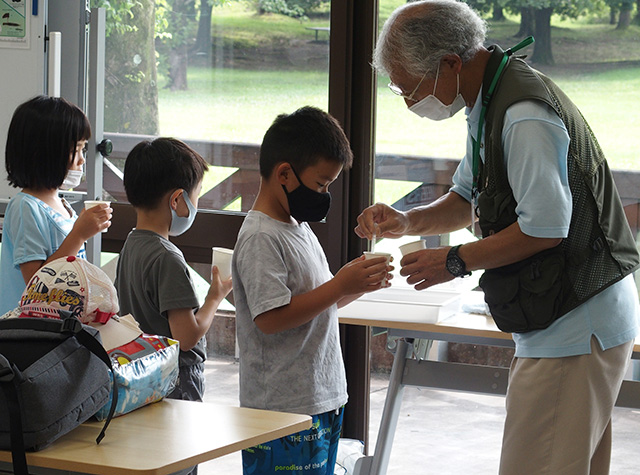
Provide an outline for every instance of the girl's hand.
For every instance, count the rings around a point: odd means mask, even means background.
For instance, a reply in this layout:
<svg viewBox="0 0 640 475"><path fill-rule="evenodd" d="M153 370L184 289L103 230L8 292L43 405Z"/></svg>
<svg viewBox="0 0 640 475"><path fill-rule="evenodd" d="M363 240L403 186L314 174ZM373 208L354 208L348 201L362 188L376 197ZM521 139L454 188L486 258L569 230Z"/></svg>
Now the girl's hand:
<svg viewBox="0 0 640 475"><path fill-rule="evenodd" d="M107 229L111 224L112 208L104 202L89 209L82 209L72 229L85 241L103 230Z"/></svg>

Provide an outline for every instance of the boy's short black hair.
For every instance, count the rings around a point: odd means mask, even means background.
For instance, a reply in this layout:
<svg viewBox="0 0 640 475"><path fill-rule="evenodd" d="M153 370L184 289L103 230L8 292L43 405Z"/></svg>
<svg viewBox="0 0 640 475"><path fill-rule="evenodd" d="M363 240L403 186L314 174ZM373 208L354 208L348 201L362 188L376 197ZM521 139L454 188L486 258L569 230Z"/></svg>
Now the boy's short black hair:
<svg viewBox="0 0 640 475"><path fill-rule="evenodd" d="M282 114L277 117L265 134L260 150L260 173L263 178L269 178L275 167L279 163L286 162L292 165L297 173L301 173L308 167L315 164L321 159L333 161L341 164L345 168L351 167L353 160L353 155L347 137L337 120L327 113L315 107L305 106L290 114Z"/></svg>
<svg viewBox="0 0 640 475"><path fill-rule="evenodd" d="M164 195L168 192L178 189L183 189L190 194L203 178L205 172L208 168L208 164L201 156L182 141L172 138L161 137L151 141L143 141L136 145L127 156L124 171L124 186L128 201L135 207L145 209L155 209Z"/></svg>
<svg viewBox="0 0 640 475"><path fill-rule="evenodd" d="M40 95L18 106L14 113L9 127L5 151L6 160L5 164L9 182L12 186L21 188L48 189L58 188L62 185L70 165L70 156L75 151L77 142L91 138L91 126L85 114L78 107L64 99Z"/></svg>

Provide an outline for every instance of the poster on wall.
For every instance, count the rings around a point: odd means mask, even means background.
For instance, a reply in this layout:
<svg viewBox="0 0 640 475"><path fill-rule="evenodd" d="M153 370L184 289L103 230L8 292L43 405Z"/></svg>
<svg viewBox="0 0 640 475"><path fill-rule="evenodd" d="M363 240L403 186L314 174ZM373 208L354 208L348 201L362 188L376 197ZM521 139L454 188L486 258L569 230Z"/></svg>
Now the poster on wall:
<svg viewBox="0 0 640 475"><path fill-rule="evenodd" d="M29 48L29 24L28 17L27 0L0 0L0 47L11 48Z"/></svg>

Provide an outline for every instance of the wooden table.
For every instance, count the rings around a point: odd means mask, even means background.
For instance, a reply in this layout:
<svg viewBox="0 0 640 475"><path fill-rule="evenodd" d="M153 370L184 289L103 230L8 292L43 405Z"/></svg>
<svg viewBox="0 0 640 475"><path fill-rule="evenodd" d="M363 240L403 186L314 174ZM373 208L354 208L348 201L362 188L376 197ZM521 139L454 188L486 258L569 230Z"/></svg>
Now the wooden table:
<svg viewBox="0 0 640 475"><path fill-rule="evenodd" d="M510 334L501 332L490 317L478 314L458 313L436 323L426 323L417 318L408 319L398 314L372 318L351 315L347 306L339 310L340 323L381 328L387 331L388 348L395 354L374 454L360 459L355 467L355 475L382 475L386 473L405 386L414 386L499 395L506 395L508 379L508 368L430 360L426 359L432 341L438 341L507 347L513 347L514 343ZM625 407L640 408L640 381L624 381L616 405ZM640 338L634 346L633 358L640 358Z"/></svg>
<svg viewBox="0 0 640 475"><path fill-rule="evenodd" d="M155 475L170 474L227 454L310 428L311 416L176 400L164 400L112 420L101 443L96 445L95 440L102 427L102 422L86 422L41 451L27 454L27 461L32 474L52 472L44 470L38 472L37 467L84 473L112 475L126 474ZM0 451L0 470L10 467L11 453L7 451Z"/></svg>

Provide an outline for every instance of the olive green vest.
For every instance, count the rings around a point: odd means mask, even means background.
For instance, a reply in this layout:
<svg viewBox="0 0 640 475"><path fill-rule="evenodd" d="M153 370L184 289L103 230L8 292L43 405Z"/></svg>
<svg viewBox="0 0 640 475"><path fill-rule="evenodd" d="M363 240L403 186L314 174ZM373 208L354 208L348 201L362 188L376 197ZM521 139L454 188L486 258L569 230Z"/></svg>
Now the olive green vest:
<svg viewBox="0 0 640 475"><path fill-rule="evenodd" d="M522 100L537 100L546 103L556 111L567 129L570 139L568 158L568 175L573 204L569 233L559 246L512 265L486 271L483 277L485 295L493 314L504 310L507 331L527 331L548 326L553 321L632 272L640 261L635 241L629 226L614 182L603 153L591 130L578 109L564 93L548 78L531 68L521 59L511 57L497 84L495 92L487 108L485 126L485 159L480 171L478 204L479 222L484 237L502 230L516 221L516 203L509 184L503 158L502 130L505 113L508 107ZM503 56L503 50L494 46L483 78L483 93L487 89ZM531 317L534 322L522 322L512 325L509 304L518 306L515 319ZM519 281L519 290L500 276ZM548 299L554 299L552 306ZM543 313L554 315L533 315Z"/></svg>

